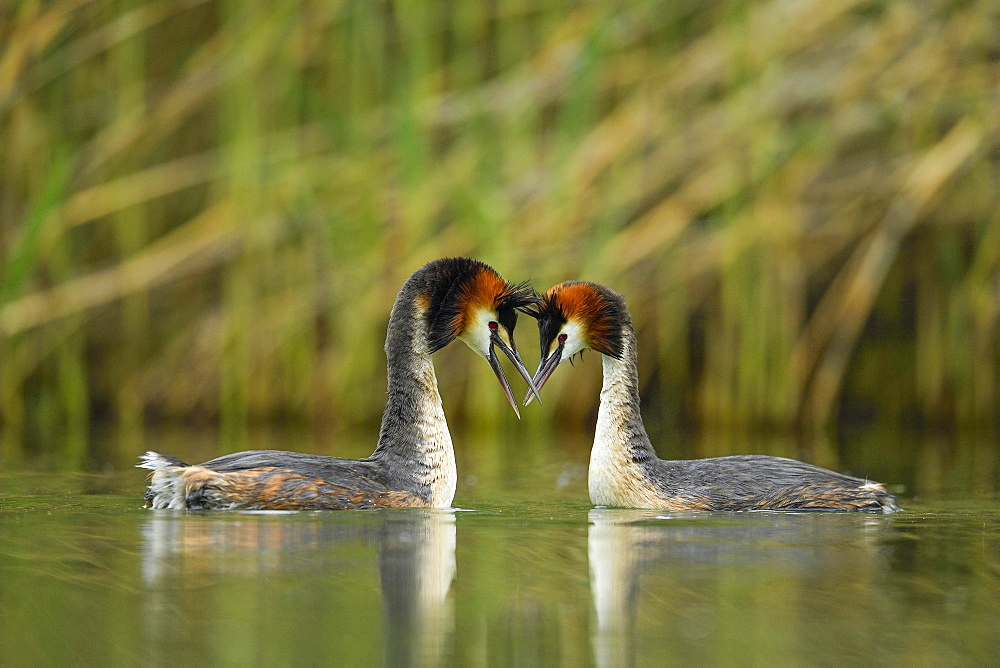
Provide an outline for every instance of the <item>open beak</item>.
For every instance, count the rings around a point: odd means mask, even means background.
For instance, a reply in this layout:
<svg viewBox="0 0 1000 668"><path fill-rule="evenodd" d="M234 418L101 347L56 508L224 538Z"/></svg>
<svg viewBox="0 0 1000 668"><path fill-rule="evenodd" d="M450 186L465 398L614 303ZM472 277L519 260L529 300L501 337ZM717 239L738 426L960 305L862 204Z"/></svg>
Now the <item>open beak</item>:
<svg viewBox="0 0 1000 668"><path fill-rule="evenodd" d="M558 366L561 361L564 344L560 344L546 359L542 360L530 384L536 391L534 396L538 396L537 392L540 391L543 386ZM524 405L526 406L531 402L532 398L530 392L525 398Z"/></svg>
<svg viewBox="0 0 1000 668"><path fill-rule="evenodd" d="M490 343L488 361L503 389L510 404L520 419L520 414L507 379L494 350L494 346L499 347L511 361L529 386L529 398L533 395L541 401L537 388L533 382L531 376L523 364L517 352L508 346L494 331L490 337Z"/></svg>

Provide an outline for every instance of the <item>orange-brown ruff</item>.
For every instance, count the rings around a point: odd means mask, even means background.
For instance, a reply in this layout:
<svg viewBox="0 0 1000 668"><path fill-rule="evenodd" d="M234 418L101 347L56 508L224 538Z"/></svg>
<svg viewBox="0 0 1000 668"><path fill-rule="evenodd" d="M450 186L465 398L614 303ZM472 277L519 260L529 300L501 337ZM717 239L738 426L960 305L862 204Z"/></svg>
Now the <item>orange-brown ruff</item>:
<svg viewBox="0 0 1000 668"><path fill-rule="evenodd" d="M459 290L456 296L456 307L455 312L449 324L449 333L453 336L457 336L470 324L469 320L475 312L476 308L483 307L494 310L501 304L510 297L511 292L520 289L519 285L512 286L497 274L489 272L478 272L470 281Z"/></svg>
<svg viewBox="0 0 1000 668"><path fill-rule="evenodd" d="M893 512L898 510L893 496L879 483L848 476L794 460L770 456L748 455L692 460L661 460L656 456L642 422L639 406L636 336L623 297L597 283L566 282L547 291L537 309L542 361L533 381L539 390L560 363L588 347L602 353L603 387L588 477L589 494L594 505L675 510L744 510L773 509L858 510Z"/></svg>
<svg viewBox="0 0 1000 668"><path fill-rule="evenodd" d="M530 384L530 379L512 343L518 311L538 301L527 285L511 285L486 264L466 258L448 258L429 263L413 274L403 285L392 308L385 346L388 362L388 397L376 448L370 457L357 460L272 450L248 451L220 457L196 466L153 452L145 453L139 466L153 470L146 498L152 508L193 509L271 509L275 510L354 509L385 507L450 507L457 480L452 442L439 395L431 354L459 337L489 362L511 402L513 397L494 350L500 347Z"/></svg>

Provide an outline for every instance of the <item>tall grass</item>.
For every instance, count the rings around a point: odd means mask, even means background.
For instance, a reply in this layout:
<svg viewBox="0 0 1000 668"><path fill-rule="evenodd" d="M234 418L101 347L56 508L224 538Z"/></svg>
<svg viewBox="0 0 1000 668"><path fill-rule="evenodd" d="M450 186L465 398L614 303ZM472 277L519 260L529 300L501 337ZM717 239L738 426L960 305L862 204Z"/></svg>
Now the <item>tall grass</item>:
<svg viewBox="0 0 1000 668"><path fill-rule="evenodd" d="M278 420L329 429L373 428L383 407L383 332L394 293L412 270L436 256L479 256L513 280L532 279L539 290L568 277L604 281L628 297L639 331L646 411L651 423L818 432L852 420L971 426L994 424L998 412L1000 287L1000 14L993 2L819 0L711 3L435 2L250 3L173 0L154 2L8 2L0 10L0 452L7 464L36 453L77 468L96 446L87 439L98 424L115 427L121 456L138 451L146 424L220 422L226 448L243 447L250 425ZM452 423L512 427L486 367L448 349L437 364ZM596 402L596 371L584 383L561 371L546 389L558 423L584 425ZM545 429L554 417L550 408L526 414L526 429ZM525 322L518 341L530 365L536 337Z"/></svg>

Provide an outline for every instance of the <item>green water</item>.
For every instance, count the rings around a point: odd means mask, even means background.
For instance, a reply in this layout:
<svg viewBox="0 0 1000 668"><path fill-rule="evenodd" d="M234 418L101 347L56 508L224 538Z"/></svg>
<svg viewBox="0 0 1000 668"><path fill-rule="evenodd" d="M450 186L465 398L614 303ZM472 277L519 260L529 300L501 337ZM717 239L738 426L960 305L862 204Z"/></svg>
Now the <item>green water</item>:
<svg viewBox="0 0 1000 668"><path fill-rule="evenodd" d="M43 665L695 665L995 665L1000 644L1000 503L994 498L923 500L903 497L906 511L895 515L759 513L671 513L590 509L579 463L557 464L521 476L513 489L491 481L462 485L453 512L415 510L288 513L189 513L141 509L141 472L102 476L2 475L0 505L0 666Z"/></svg>

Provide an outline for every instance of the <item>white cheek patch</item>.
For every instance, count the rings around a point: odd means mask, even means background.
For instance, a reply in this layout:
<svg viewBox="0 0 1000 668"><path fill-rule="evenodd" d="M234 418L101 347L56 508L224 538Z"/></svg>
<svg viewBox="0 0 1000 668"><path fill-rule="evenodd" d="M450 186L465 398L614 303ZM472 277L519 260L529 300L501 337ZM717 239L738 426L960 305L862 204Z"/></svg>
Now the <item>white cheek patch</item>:
<svg viewBox="0 0 1000 668"><path fill-rule="evenodd" d="M560 333L566 335L566 340L563 347L562 360L564 361L568 359L578 352L587 348L585 332L583 328L579 322L575 320L570 320L561 328Z"/></svg>
<svg viewBox="0 0 1000 668"><path fill-rule="evenodd" d="M471 349L488 361L490 342L490 335L489 322L498 320L496 314L487 309L479 308L471 317L466 328L459 336Z"/></svg>

